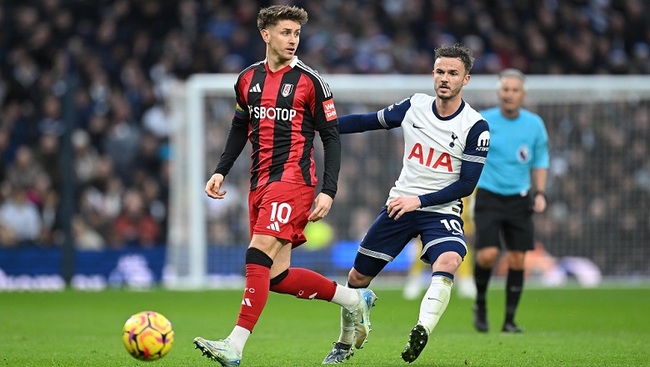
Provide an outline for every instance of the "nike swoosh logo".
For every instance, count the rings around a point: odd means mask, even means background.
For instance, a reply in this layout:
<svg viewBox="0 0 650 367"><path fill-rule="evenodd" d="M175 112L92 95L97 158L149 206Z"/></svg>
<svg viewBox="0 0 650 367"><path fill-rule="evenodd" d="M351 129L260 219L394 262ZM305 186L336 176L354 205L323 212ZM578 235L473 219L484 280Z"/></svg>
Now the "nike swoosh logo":
<svg viewBox="0 0 650 367"><path fill-rule="evenodd" d="M422 129L424 128L415 124L413 124L413 127L417 129Z"/></svg>

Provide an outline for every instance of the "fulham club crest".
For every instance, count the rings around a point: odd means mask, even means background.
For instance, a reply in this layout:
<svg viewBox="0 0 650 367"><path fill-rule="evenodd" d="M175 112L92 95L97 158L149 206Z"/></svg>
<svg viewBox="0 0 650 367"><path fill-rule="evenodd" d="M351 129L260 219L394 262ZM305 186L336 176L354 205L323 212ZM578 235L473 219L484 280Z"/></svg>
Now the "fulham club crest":
<svg viewBox="0 0 650 367"><path fill-rule="evenodd" d="M286 97L290 95L293 91L294 85L292 84L284 83L281 89L281 95L284 97Z"/></svg>

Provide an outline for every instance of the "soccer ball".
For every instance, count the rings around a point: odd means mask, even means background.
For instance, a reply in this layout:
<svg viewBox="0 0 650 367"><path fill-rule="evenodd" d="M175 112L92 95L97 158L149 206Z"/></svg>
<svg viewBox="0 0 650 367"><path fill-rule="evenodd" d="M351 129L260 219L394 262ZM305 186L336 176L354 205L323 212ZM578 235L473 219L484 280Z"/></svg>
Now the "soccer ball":
<svg viewBox="0 0 650 367"><path fill-rule="evenodd" d="M163 357L168 353L172 346L174 341L174 333L171 323L166 317L159 313L152 311L144 311L133 315L124 323L122 338L124 344L127 350L134 358L145 361L151 361L159 359Z"/></svg>

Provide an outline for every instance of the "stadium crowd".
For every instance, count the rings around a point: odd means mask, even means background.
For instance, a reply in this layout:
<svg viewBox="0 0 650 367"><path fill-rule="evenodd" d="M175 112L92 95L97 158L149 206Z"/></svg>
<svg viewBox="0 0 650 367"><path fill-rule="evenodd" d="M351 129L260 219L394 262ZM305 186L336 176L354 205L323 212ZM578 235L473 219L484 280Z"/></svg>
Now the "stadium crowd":
<svg viewBox="0 0 650 367"><path fill-rule="evenodd" d="M159 1L155 0L5 0L0 5L0 247L32 243L42 246L59 246L63 241L62 211L73 209L72 232L79 249L119 248L126 245L155 246L166 243L171 146L169 142L170 120L165 100L172 82L196 73L236 73L265 54L254 24L259 7L271 2L202 0ZM322 73L430 74L434 47L461 41L473 49L476 60L472 74L492 74L513 66L528 74L649 74L650 66L650 7L642 0L444 1L409 0L357 1L292 1L308 10L311 18L303 30L299 57ZM629 106L609 106L607 111L586 110L557 112L538 109L549 124L550 143L556 147L550 199L555 205L541 219L540 237L551 251L558 254L590 226L608 226L612 238L595 237L593 241L647 240L650 183L650 168L647 159L650 124L647 105L634 106L634 119L614 126L598 120L624 110L629 114ZM339 238L355 239L363 234L355 232L373 218L365 210L377 208L396 173L382 170L386 162L377 158L368 160L367 150L387 142L352 136L364 144L348 144L340 185L341 192L330 218ZM247 228L237 220L238 204L233 209L223 210L232 223L214 221L211 231L212 243L247 243ZM613 152L596 164L584 164L591 151L605 147ZM619 200L621 194L635 209L615 217L605 215L625 204ZM617 192L602 191L607 182L593 179L603 173L620 188ZM74 186L75 208L67 208L61 193ZM615 249L604 246L596 261L609 262ZM355 190L365 180L381 183L376 189ZM630 262L649 257L645 246L640 246ZM73 126L67 126L63 115L72 108ZM233 111L229 105L221 119L227 124ZM212 145L209 156L216 158L220 147ZM69 89L74 91L68 107L64 97ZM77 76L76 86L68 77ZM633 154L623 154L630 146Z"/></svg>

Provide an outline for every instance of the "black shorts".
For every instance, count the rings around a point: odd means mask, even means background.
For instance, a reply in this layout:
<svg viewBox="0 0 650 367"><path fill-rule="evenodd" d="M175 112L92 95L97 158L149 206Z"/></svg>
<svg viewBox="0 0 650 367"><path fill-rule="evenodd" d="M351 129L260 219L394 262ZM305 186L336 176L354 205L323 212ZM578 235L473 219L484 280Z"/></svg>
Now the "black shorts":
<svg viewBox="0 0 650 367"><path fill-rule="evenodd" d="M483 189L477 189L475 201L474 218L476 229L475 249L490 247L504 247L509 250L527 251L534 249L534 228L532 218L532 200L531 196L512 195L508 196L499 195Z"/></svg>

